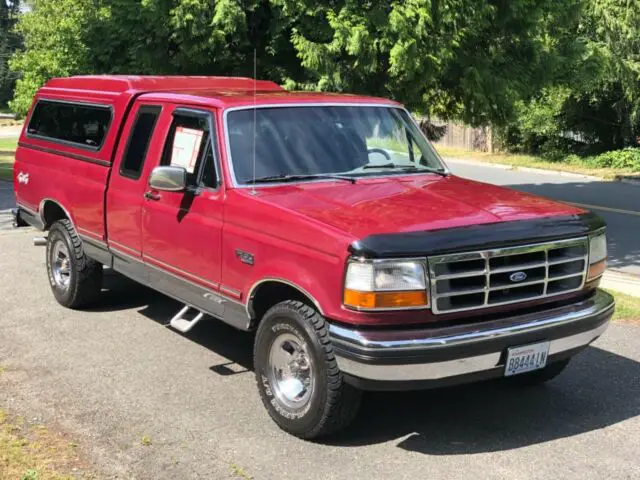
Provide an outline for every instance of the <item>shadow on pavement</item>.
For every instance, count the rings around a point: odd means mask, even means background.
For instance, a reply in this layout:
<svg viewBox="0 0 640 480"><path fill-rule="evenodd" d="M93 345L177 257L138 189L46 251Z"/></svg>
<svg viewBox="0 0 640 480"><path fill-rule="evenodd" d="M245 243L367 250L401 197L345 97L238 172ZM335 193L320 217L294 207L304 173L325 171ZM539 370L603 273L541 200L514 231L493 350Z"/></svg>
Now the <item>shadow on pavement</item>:
<svg viewBox="0 0 640 480"><path fill-rule="evenodd" d="M1 180L0 178L0 211L7 210L15 207L15 197L13 191L13 186L11 181Z"/></svg>
<svg viewBox="0 0 640 480"><path fill-rule="evenodd" d="M508 450L597 430L640 415L640 363L595 347L590 347L575 358L564 373L544 386L529 388L510 387L499 381L443 389L408 392L366 392L359 415L354 424L341 434L324 441L328 444L347 447L368 445L399 440L398 448L431 455L453 455ZM229 360L211 366L213 382L216 375L224 376L252 372L253 334L239 331L219 321L205 319L184 337ZM116 274L109 274L104 299L94 309L105 311L139 307L139 314L165 326L181 306L178 302Z"/></svg>
<svg viewBox="0 0 640 480"><path fill-rule="evenodd" d="M397 446L402 449L432 455L454 455L508 450L597 430L640 415L640 363L595 347L590 347L572 361L567 370L556 379L543 386L528 388L511 387L497 381L446 389L416 392L390 393L368 393L356 424L332 444L347 446L358 446L392 441L406 436Z"/></svg>
<svg viewBox="0 0 640 480"><path fill-rule="evenodd" d="M182 304L162 294L111 270L105 270L102 293L97 304L86 310L100 312L119 311L138 307L138 313L162 325L168 326L170 319L182 308ZM232 360L210 367L213 372L223 376L247 372L252 369L253 334L239 331L215 319L205 318L188 333L184 335L172 329L176 335L181 335L218 354Z"/></svg>
<svg viewBox="0 0 640 480"><path fill-rule="evenodd" d="M578 182L505 185L506 187L561 201L577 203L585 205L592 205L637 212L639 215L628 214L594 209L593 211L606 220L608 227L609 265L614 268L631 267L640 275L640 242L637 237L640 230L640 187L613 182L589 181L591 182Z"/></svg>

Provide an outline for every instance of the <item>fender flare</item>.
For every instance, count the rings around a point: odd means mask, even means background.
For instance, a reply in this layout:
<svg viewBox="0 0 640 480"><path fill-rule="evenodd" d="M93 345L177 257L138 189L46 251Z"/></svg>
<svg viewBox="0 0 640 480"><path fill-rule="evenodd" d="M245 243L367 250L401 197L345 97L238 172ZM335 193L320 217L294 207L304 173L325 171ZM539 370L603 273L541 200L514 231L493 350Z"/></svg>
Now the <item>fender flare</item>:
<svg viewBox="0 0 640 480"><path fill-rule="evenodd" d="M269 282L280 283L295 289L308 298L324 317L324 312L320 303L317 299L304 288L295 283L280 277L264 277L254 283L251 287L247 296L246 309L249 318L253 318L252 310L253 311L252 305L257 289L263 284Z"/></svg>
<svg viewBox="0 0 640 480"><path fill-rule="evenodd" d="M76 229L75 222L72 216L68 210L57 200L50 198L43 198L39 204L38 211L38 215L41 221L46 230L51 225L47 225L44 216L44 209L48 203L52 203L59 207L64 213L68 219L71 223L73 228Z"/></svg>

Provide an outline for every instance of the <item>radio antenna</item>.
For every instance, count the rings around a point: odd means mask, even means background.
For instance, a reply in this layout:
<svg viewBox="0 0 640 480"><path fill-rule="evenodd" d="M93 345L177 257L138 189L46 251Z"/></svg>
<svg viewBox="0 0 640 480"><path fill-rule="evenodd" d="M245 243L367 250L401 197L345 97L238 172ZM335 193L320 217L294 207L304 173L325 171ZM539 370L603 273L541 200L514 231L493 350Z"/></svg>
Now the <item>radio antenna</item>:
<svg viewBox="0 0 640 480"><path fill-rule="evenodd" d="M253 64L253 78L254 80L253 87L253 149L252 166L253 174L252 189L251 194L256 195L255 185L256 175L256 144L257 126L256 128L257 116L256 112L257 110L256 104L257 86L257 63L256 50L254 47Z"/></svg>

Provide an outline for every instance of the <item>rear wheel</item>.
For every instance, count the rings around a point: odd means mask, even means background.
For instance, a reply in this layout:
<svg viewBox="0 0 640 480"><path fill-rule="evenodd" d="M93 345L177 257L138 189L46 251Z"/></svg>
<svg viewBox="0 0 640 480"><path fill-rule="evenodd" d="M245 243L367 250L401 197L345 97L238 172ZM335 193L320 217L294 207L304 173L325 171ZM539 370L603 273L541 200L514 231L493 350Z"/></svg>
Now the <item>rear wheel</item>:
<svg viewBox="0 0 640 480"><path fill-rule="evenodd" d="M103 268L101 264L86 256L82 247L82 243L70 221L65 219L56 221L49 230L47 245L47 267L50 284L55 298L62 305L69 308L80 308L86 306L95 301L100 293L102 284Z"/></svg>
<svg viewBox="0 0 640 480"><path fill-rule="evenodd" d="M569 363L571 359L567 359L551 363L543 369L510 377L504 377L508 384L521 387L534 386L542 384L553 379L562 373Z"/></svg>
<svg viewBox="0 0 640 480"><path fill-rule="evenodd" d="M258 328L254 349L254 364L258 388L263 402L271 417L280 428L300 438L311 439L330 434L347 426L356 416L361 401L361 392L344 382L335 358L324 319L315 309L299 301L284 301L267 311Z"/></svg>

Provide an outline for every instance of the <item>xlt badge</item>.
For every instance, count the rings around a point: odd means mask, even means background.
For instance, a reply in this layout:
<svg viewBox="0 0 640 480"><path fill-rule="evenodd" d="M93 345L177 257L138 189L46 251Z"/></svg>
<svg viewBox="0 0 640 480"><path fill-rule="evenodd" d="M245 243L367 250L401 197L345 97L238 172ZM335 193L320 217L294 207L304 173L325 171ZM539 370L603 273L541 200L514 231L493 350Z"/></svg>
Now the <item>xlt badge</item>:
<svg viewBox="0 0 640 480"><path fill-rule="evenodd" d="M254 265L254 255L252 254L239 249L236 249L235 253L238 258L239 258L241 262L250 265Z"/></svg>

